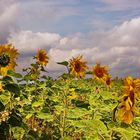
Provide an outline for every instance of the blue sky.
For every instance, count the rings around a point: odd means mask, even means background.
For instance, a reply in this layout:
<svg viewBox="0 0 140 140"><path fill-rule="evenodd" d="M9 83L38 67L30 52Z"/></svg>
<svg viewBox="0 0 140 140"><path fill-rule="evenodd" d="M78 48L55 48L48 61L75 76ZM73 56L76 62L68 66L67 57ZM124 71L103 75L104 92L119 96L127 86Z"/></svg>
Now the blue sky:
<svg viewBox="0 0 140 140"><path fill-rule="evenodd" d="M7 8L13 4L17 4L19 16L17 19L18 25L21 29L28 30L43 32L56 32L63 35L71 34L77 32L88 32L96 30L104 30L109 29L116 25L120 24L127 20L131 20L132 18L139 17L140 13L140 1L138 0L116 0L118 1L112 0L1 0L1 4L2 10L0 11L5 11L6 9ZM8 7L6 4L7 3Z"/></svg>
<svg viewBox="0 0 140 140"><path fill-rule="evenodd" d="M29 29L34 31L51 32L56 32L63 35L71 34L77 32L85 32L85 33L96 30L106 30L118 24L120 24L124 21L129 20L132 18L139 16L140 12L139 7L140 9L140 3L137 1L130 2L130 0L126 1L126 3L121 2L112 3L111 0L78 0L26 0L22 0L20 4L21 4L21 17L19 23L21 28L24 29L28 30Z"/></svg>
<svg viewBox="0 0 140 140"><path fill-rule="evenodd" d="M50 73L58 75L64 71L64 68L56 64L56 62L65 60L69 60L70 58L79 54L82 54L88 62L90 67L98 62L109 65L111 74L114 76L128 76L126 75L139 76L140 74L140 68L137 66L140 65L140 58L139 54L140 44L139 42L140 38L140 0L71 0L0 0L0 43L12 43L20 51L21 55L18 60L19 64L17 70L21 71L22 68L28 65L32 62L32 56L37 52L38 48L42 48L47 50L50 60L47 68Z"/></svg>

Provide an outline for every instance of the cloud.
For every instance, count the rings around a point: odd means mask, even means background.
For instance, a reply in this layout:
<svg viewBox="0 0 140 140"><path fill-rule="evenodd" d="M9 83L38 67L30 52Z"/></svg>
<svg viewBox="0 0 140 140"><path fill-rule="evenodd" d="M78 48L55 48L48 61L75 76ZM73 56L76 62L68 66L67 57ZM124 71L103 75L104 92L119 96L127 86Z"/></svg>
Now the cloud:
<svg viewBox="0 0 140 140"><path fill-rule="evenodd" d="M16 46L24 55L22 59L26 64L29 60L29 54L35 53L38 48L43 48L47 50L50 58L49 66L48 64L47 69L52 73L64 72L65 68L56 64L56 63L61 61L68 60L74 56L80 54L84 55L84 57L88 62L89 66L93 66L96 62L100 62L103 64L108 64L111 69L111 74L114 76L127 76L125 75L140 76L140 68L138 67L140 64L140 58L139 54L140 46L139 39L140 41L140 27L139 29L140 22L140 18L136 18L129 21L127 21L120 25L115 27L108 31L100 32L91 32L86 34L82 33L78 33L71 35L62 37L58 34L54 33L36 33L29 31L23 31L11 34L11 35L8 41ZM26 58L28 55L28 60ZM26 53L27 56L25 57Z"/></svg>
<svg viewBox="0 0 140 140"><path fill-rule="evenodd" d="M9 37L10 32L17 29L17 26L16 22L17 22L19 3L16 2L16 0L15 1L13 0L1 0L0 3L0 43L4 43L6 42L8 35Z"/></svg>
<svg viewBox="0 0 140 140"><path fill-rule="evenodd" d="M79 15L79 10L72 5L71 6L72 2L74 5L74 2L72 1L68 2L70 1L62 0L63 1L53 0L54 1L46 0L47 1L42 0L34 1L36 0L24 1L25 0L21 1L21 19L20 23L22 26L26 26L32 28L32 26L35 26L39 28L40 24L41 24L46 27L50 26L55 22L57 22L61 20L66 17ZM76 0L75 3L77 3ZM31 23L34 22L34 24ZM23 25L24 24L26 25Z"/></svg>
<svg viewBox="0 0 140 140"><path fill-rule="evenodd" d="M44 48L48 50L53 47L57 45L58 43L59 45L59 41L61 37L59 34L53 33L47 33L35 32L37 33L30 31L18 31L20 32L15 32L11 33L9 38L8 41L12 43L13 43L14 46L17 46L18 50L22 53L26 53L25 54L29 53L29 54L31 53L35 53L38 49L39 48Z"/></svg>
<svg viewBox="0 0 140 140"><path fill-rule="evenodd" d="M61 35L54 33L43 33L39 32L25 31L18 31L20 32L15 32L11 33L9 39L8 37L8 42L13 44L18 50L20 54L20 57L18 61L19 65L18 64L18 69L21 73L21 69L26 67L33 62L33 56L35 56L39 48L40 49L45 49L49 52L50 49L54 47L58 47L56 46L60 44ZM50 68L51 66L51 71L54 71L53 68L59 69L57 66L55 67L55 65L54 61L53 61L50 56L49 65Z"/></svg>

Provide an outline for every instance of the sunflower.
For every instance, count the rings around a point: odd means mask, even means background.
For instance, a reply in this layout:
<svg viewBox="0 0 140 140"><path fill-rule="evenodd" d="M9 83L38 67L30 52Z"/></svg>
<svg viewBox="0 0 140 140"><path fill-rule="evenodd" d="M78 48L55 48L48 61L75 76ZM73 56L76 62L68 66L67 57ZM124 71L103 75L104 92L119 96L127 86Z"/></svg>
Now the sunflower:
<svg viewBox="0 0 140 140"><path fill-rule="evenodd" d="M132 121L136 113L137 114L138 112L136 108L136 98L139 97L140 87L140 80L138 79L134 79L130 76L129 76L127 77L126 77L124 81L123 92L124 93L122 97L122 100L120 105L120 109L118 111L118 116L120 120L128 124L130 124Z"/></svg>
<svg viewBox="0 0 140 140"><path fill-rule="evenodd" d="M128 99L123 100L120 106L120 108L118 112L118 116L120 120L124 122L124 123L131 124L134 117L137 112L137 111L136 107L134 103L130 98L131 97L124 97Z"/></svg>
<svg viewBox="0 0 140 140"><path fill-rule="evenodd" d="M128 95L129 97L129 93L130 95L133 91L135 95L135 96L139 97L140 95L140 79L134 79L130 76L129 76L125 78L124 83L124 92L126 96Z"/></svg>
<svg viewBox="0 0 140 140"><path fill-rule="evenodd" d="M46 51L42 49L40 49L39 51L38 49L37 56L36 55L37 62L38 64L46 66L48 62L49 57L48 56Z"/></svg>
<svg viewBox="0 0 140 140"><path fill-rule="evenodd" d="M17 57L18 54L17 49L16 49L11 45L13 44L7 44L3 45L0 45L0 75L5 76L7 75L7 71L9 70L13 70L13 72L16 65L17 65L15 61Z"/></svg>
<svg viewBox="0 0 140 140"><path fill-rule="evenodd" d="M127 124L131 124L133 120L134 116L134 115L137 111L136 112L136 107L134 106L132 107L128 110L126 110L126 107L123 107L123 108L119 110L118 115L119 119L125 123Z"/></svg>
<svg viewBox="0 0 140 140"><path fill-rule="evenodd" d="M101 80L101 81L105 82L105 81L107 78L109 74L108 73L108 68L105 66L101 66L98 62L94 68L93 66L93 77L94 75L97 80Z"/></svg>
<svg viewBox="0 0 140 140"><path fill-rule="evenodd" d="M70 70L73 75L78 78L83 78L85 76L85 72L88 68L87 63L86 61L82 60L82 55L80 55L75 58L71 59L69 63L70 67Z"/></svg>

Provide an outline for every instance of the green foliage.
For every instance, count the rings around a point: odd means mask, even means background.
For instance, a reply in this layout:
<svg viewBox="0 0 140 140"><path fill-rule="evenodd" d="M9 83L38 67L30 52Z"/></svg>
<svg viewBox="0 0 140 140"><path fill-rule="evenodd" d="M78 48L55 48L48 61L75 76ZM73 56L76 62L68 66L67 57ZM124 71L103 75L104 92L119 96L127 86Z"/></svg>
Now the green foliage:
<svg viewBox="0 0 140 140"><path fill-rule="evenodd" d="M122 91L122 80L114 80L112 88L109 88L93 79L80 79L78 80L73 78L68 74L63 75L56 80L54 80L50 77L43 76L43 79L37 78L34 82L29 72L25 76L9 71L8 76L1 78L1 81L4 85L4 91L0 92L0 138L8 140L35 140L33 139L41 140L45 139L52 140L79 140L77 139L86 140L127 140L140 139L140 117L136 116L132 124L130 125L123 124L118 120L114 110L118 107L119 97ZM63 62L59 64L67 66L67 62ZM17 82L20 78L21 83ZM34 67L39 68L35 64ZM140 107L140 100L138 105Z"/></svg>
<svg viewBox="0 0 140 140"><path fill-rule="evenodd" d="M64 65L64 66L68 66L69 63L66 61L62 61L64 62L57 62L57 64Z"/></svg>

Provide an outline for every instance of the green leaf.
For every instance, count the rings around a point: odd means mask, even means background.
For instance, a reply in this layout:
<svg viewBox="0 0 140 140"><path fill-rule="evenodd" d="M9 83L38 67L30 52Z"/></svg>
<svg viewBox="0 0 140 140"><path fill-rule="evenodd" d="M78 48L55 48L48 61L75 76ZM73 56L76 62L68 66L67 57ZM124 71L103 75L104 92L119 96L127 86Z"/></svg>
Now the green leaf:
<svg viewBox="0 0 140 140"><path fill-rule="evenodd" d="M53 121L53 115L52 115L48 113L39 112L37 115L38 118L43 119L49 121L47 122Z"/></svg>
<svg viewBox="0 0 140 140"><path fill-rule="evenodd" d="M132 140L133 139L133 135L134 133L132 129L128 128L129 129L125 128L115 128L114 130L120 133L122 138L122 140Z"/></svg>
<svg viewBox="0 0 140 140"><path fill-rule="evenodd" d="M1 94L0 96L0 100L4 106L5 105L8 103L9 103L10 99L11 96L9 92L5 92Z"/></svg>
<svg viewBox="0 0 140 140"><path fill-rule="evenodd" d="M16 84L6 84L5 86L7 90L16 94L19 94L20 93L20 89L18 85Z"/></svg>
<svg viewBox="0 0 140 140"><path fill-rule="evenodd" d="M12 76L14 75L14 71L12 70L8 70L7 73L7 75Z"/></svg>
<svg viewBox="0 0 140 140"><path fill-rule="evenodd" d="M44 101L40 100L41 101L35 101L32 105L32 107L38 107L43 105Z"/></svg>
<svg viewBox="0 0 140 140"><path fill-rule="evenodd" d="M12 76L18 78L22 78L22 75L18 73L13 72L15 71L9 70L8 69L7 75Z"/></svg>
<svg viewBox="0 0 140 140"><path fill-rule="evenodd" d="M115 99L116 98L117 100L117 97L113 95L113 92L106 91L102 91L100 94L103 98L105 100Z"/></svg>
<svg viewBox="0 0 140 140"><path fill-rule="evenodd" d="M11 77L7 76L4 76L6 77L2 77L4 78L2 79L4 83L8 83L13 82L13 79Z"/></svg>
<svg viewBox="0 0 140 140"><path fill-rule="evenodd" d="M27 114L25 118L28 119L32 117L33 113L28 113L30 114Z"/></svg>
<svg viewBox="0 0 140 140"><path fill-rule="evenodd" d="M68 111L67 116L69 118L79 118L89 113L86 109L82 108L74 108L76 109L72 109Z"/></svg>
<svg viewBox="0 0 140 140"><path fill-rule="evenodd" d="M25 81L26 80L30 80L31 79L31 75L28 74L24 76Z"/></svg>
<svg viewBox="0 0 140 140"><path fill-rule="evenodd" d="M23 128L19 127L13 127L12 130L14 139L21 140L23 137L25 133L25 130Z"/></svg>
<svg viewBox="0 0 140 140"><path fill-rule="evenodd" d="M64 107L60 105L56 105L55 108L55 112L58 116L63 110L64 112Z"/></svg>
<svg viewBox="0 0 140 140"><path fill-rule="evenodd" d="M64 65L64 66L68 66L69 63L66 61L62 61L64 62L57 62L57 64Z"/></svg>
<svg viewBox="0 0 140 140"><path fill-rule="evenodd" d="M49 73L47 72L49 71L45 70L45 69L42 65L41 67L41 71Z"/></svg>
<svg viewBox="0 0 140 140"><path fill-rule="evenodd" d="M103 122L99 120L93 120L93 127L94 127L99 131L101 131L105 133L106 135L107 131L107 128Z"/></svg>
<svg viewBox="0 0 140 140"><path fill-rule="evenodd" d="M87 71L86 74L93 74L93 72L91 71Z"/></svg>

